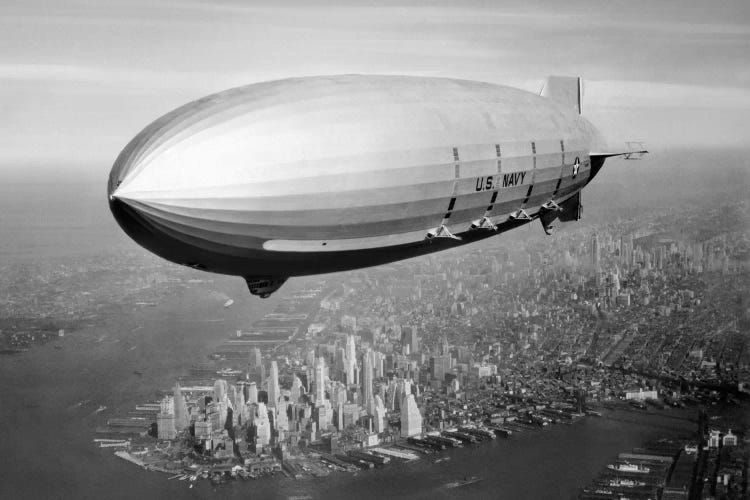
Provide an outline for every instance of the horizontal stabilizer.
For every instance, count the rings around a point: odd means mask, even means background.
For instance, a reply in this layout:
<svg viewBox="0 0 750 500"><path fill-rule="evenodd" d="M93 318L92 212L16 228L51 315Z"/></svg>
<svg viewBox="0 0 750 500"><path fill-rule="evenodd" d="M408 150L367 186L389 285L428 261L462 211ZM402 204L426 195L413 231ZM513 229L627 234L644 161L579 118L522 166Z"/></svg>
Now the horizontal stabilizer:
<svg viewBox="0 0 750 500"><path fill-rule="evenodd" d="M580 115L582 111L581 102L582 94L581 77L576 77L550 76L545 83L540 93L541 96L551 99L563 105L575 109Z"/></svg>
<svg viewBox="0 0 750 500"><path fill-rule="evenodd" d="M604 158L618 156L624 156L624 159L629 160L637 160L641 159L643 155L647 154L648 152L645 148L645 146L642 142L630 141L614 147L609 147L603 151L592 151L590 154L591 157L597 157Z"/></svg>

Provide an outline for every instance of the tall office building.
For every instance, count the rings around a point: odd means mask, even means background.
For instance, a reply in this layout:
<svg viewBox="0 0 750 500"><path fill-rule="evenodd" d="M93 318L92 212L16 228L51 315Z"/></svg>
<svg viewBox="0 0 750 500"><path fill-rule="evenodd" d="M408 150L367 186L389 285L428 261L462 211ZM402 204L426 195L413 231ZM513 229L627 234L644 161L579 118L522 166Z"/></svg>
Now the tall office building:
<svg viewBox="0 0 750 500"><path fill-rule="evenodd" d="M402 343L404 346L408 346L410 354L415 354L419 352L419 342L417 330L417 326L406 326L402 328Z"/></svg>
<svg viewBox="0 0 750 500"><path fill-rule="evenodd" d="M290 393L291 393L291 400L293 404L298 402L302 394L302 383L299 377L295 375L293 381Z"/></svg>
<svg viewBox="0 0 750 500"><path fill-rule="evenodd" d="M591 246L592 261L592 265L596 268L598 268L600 264L600 249L598 237L595 233L592 237Z"/></svg>
<svg viewBox="0 0 750 500"><path fill-rule="evenodd" d="M315 382L314 380L315 388L315 405L320 406L324 404L325 398L325 361L322 356L317 359L315 369Z"/></svg>
<svg viewBox="0 0 750 500"><path fill-rule="evenodd" d="M375 405L373 395L373 352L368 349L365 353L363 359L363 400L364 406L368 415L374 415L375 411Z"/></svg>
<svg viewBox="0 0 750 500"><path fill-rule="evenodd" d="M337 406L339 403L344 404L348 402L348 392L346 386L340 382L336 381L331 384L331 388L330 397L332 405Z"/></svg>
<svg viewBox="0 0 750 500"><path fill-rule="evenodd" d="M280 401L277 405L274 422L274 424L277 430L289 430L289 425L287 409L287 403L284 401Z"/></svg>
<svg viewBox="0 0 750 500"><path fill-rule="evenodd" d="M160 403L160 411L157 415L157 433L158 439L171 440L176 437L174 406L174 402L173 398L169 396L165 396Z"/></svg>
<svg viewBox="0 0 750 500"><path fill-rule="evenodd" d="M270 374L268 380L268 407L275 407L277 403L280 396L279 378L278 371L278 366L276 360L271 362L271 367Z"/></svg>
<svg viewBox="0 0 750 500"><path fill-rule="evenodd" d="M392 380L389 384L386 391L386 396L385 403L388 410L393 411L396 409L396 400L397 400L396 396L398 392L398 387L395 381Z"/></svg>
<svg viewBox="0 0 750 500"><path fill-rule="evenodd" d="M316 407L316 421L318 428L322 432L327 430L331 422L332 418L332 409L327 405L324 405Z"/></svg>
<svg viewBox="0 0 750 500"><path fill-rule="evenodd" d="M220 379L216 379L214 386L214 401L222 401L226 398L228 390L228 385L226 380Z"/></svg>
<svg viewBox="0 0 750 500"><path fill-rule="evenodd" d="M356 358L356 347L353 334L347 336L345 351L345 359L346 381L347 385L355 384Z"/></svg>
<svg viewBox="0 0 750 500"><path fill-rule="evenodd" d="M401 437L408 437L422 434L422 417L413 394L409 393L404 395L401 406Z"/></svg>
<svg viewBox="0 0 750 500"><path fill-rule="evenodd" d="M224 423L221 418L221 414L220 407L219 403L213 401L206 405L205 413L206 411L206 419L210 422L212 431L222 430Z"/></svg>
<svg viewBox="0 0 750 500"><path fill-rule="evenodd" d="M440 354L444 356L449 356L450 354L450 349L447 337L447 335L444 335L441 345Z"/></svg>
<svg viewBox="0 0 750 500"><path fill-rule="evenodd" d="M612 272L610 278L612 294L613 297L617 297L619 295L620 291L620 285L619 274L616 272Z"/></svg>
<svg viewBox="0 0 750 500"><path fill-rule="evenodd" d="M387 429L387 422L386 411L385 406L382 399L379 395L375 395L374 428L375 432L379 434L383 432Z"/></svg>
<svg viewBox="0 0 750 500"><path fill-rule="evenodd" d="M173 392L174 418L174 425L176 430L180 431L188 427L189 423L189 416L186 401L182 392L178 381L175 386Z"/></svg>
<svg viewBox="0 0 750 500"><path fill-rule="evenodd" d="M251 404L257 404L258 402L258 390L257 385L255 382L251 382L248 387L248 397L247 402Z"/></svg>
<svg viewBox="0 0 750 500"><path fill-rule="evenodd" d="M445 374L450 372L451 366L451 359L449 355L443 355L439 356L434 356L430 358L430 363L431 375L433 379L438 380L442 382L445 378Z"/></svg>
<svg viewBox="0 0 750 500"><path fill-rule="evenodd" d="M254 425L256 429L256 435L260 443L265 446L270 443L271 435L271 428L268 416L268 411L265 404L261 402L258 406L257 414L254 420Z"/></svg>
<svg viewBox="0 0 750 500"><path fill-rule="evenodd" d="M197 440L203 441L210 440L212 434L211 423L207 420L199 420L195 422L195 436Z"/></svg>
<svg viewBox="0 0 750 500"><path fill-rule="evenodd" d="M260 349L256 347L251 349L249 355L248 368L250 372L255 372L259 370L262 363L262 359Z"/></svg>
<svg viewBox="0 0 750 500"><path fill-rule="evenodd" d="M168 415L159 413L157 416L157 435L158 439L163 440L172 440L176 438L176 431L174 425L174 415Z"/></svg>
<svg viewBox="0 0 750 500"><path fill-rule="evenodd" d="M382 353L378 351L373 351L373 361L374 377L379 379L385 377L384 363L385 357Z"/></svg>
<svg viewBox="0 0 750 500"><path fill-rule="evenodd" d="M337 404L336 426L339 431L342 431L344 428L344 402L339 402L338 406Z"/></svg>
<svg viewBox="0 0 750 500"><path fill-rule="evenodd" d="M160 412L166 414L174 414L174 402L173 398L169 396L165 396L160 402Z"/></svg>
<svg viewBox="0 0 750 500"><path fill-rule="evenodd" d="M629 245L629 239L630 235L622 235L620 241L620 262L622 266L628 266L630 262L630 256L631 248Z"/></svg>

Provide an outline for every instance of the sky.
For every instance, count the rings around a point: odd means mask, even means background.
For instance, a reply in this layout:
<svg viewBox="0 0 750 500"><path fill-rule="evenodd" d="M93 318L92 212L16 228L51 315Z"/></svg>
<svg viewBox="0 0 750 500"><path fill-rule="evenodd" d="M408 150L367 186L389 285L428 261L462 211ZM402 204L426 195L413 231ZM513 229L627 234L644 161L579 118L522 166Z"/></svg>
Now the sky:
<svg viewBox="0 0 750 500"><path fill-rule="evenodd" d="M510 85L538 92L547 74L584 77L584 113L611 141L642 140L654 151L680 147L742 147L750 143L750 2L744 0L519 1L391 2L299 2L94 0L0 0L0 173L28 174L54 167L74 176L91 172L106 176L120 149L146 125L171 109L210 93L245 84L295 76L350 73L397 74L459 78Z"/></svg>

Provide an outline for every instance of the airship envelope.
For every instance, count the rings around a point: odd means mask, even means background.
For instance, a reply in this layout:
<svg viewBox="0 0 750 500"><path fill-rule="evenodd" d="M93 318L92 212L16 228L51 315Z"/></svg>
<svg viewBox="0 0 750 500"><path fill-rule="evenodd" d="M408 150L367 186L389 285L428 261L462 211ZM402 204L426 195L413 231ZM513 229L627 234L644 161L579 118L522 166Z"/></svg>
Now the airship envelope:
<svg viewBox="0 0 750 500"><path fill-rule="evenodd" d="M268 296L289 277L360 268L395 261L460 245L495 235L538 218L548 232L554 219L576 220L580 213L580 190L593 178L607 156L642 153L641 147L610 151L595 127L580 114L580 84L578 78L551 78L541 95L487 83L448 79L396 76L346 75L300 78L254 84L217 93L178 108L153 122L128 143L113 165L108 186L110 208L123 230L143 247L171 261L207 271L243 276L255 295Z"/></svg>

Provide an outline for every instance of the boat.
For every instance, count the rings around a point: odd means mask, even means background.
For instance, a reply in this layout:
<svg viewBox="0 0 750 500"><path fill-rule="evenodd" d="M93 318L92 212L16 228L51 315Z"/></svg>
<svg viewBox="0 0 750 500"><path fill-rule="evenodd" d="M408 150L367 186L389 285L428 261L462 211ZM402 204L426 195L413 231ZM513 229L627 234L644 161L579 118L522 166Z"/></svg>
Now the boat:
<svg viewBox="0 0 750 500"><path fill-rule="evenodd" d="M630 479L617 478L609 480L608 485L614 487L626 487L628 488L644 486L647 484L642 481L637 481Z"/></svg>
<svg viewBox="0 0 750 500"><path fill-rule="evenodd" d="M230 299L226 301L223 306L224 308L228 308L234 303L233 299Z"/></svg>
<svg viewBox="0 0 750 500"><path fill-rule="evenodd" d="M650 472L650 468L644 466L639 464L633 464L625 462L620 464L608 464L606 468L620 472L638 473L642 473L646 474Z"/></svg>
<svg viewBox="0 0 750 500"><path fill-rule="evenodd" d="M135 371L134 369L133 374L141 376L143 375L143 372L136 370Z"/></svg>
<svg viewBox="0 0 750 500"><path fill-rule="evenodd" d="M242 371L240 370L228 368L222 368L224 369L217 370L215 373L220 376L225 377L234 377L242 375Z"/></svg>
<svg viewBox="0 0 750 500"><path fill-rule="evenodd" d="M469 485L478 482L482 480L482 478L475 476L469 476L471 477L466 477L462 480L454 481L446 484L445 486L448 488L455 488Z"/></svg>

